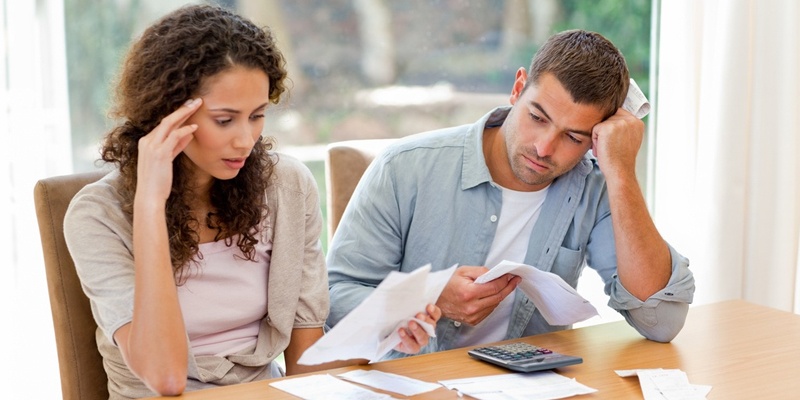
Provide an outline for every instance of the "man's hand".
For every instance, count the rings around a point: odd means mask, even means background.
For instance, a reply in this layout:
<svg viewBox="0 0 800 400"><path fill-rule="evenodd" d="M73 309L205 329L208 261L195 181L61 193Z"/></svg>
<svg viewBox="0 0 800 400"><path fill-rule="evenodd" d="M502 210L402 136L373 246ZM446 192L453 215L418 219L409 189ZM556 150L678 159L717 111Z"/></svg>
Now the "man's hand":
<svg viewBox="0 0 800 400"><path fill-rule="evenodd" d="M506 274L483 284L475 284L475 279L486 272L488 268L481 266L464 266L457 268L442 292L437 302L437 306L441 308L443 316L453 320L463 322L473 326L479 323L489 315L503 299L513 292L521 280L518 276Z"/></svg>
<svg viewBox="0 0 800 400"><path fill-rule="evenodd" d="M413 320L408 322L408 326L399 330L399 335L402 341L399 345L395 347L395 350L409 354L415 354L419 352L421 348L428 344L429 340L429 334L415 321ZM415 317L420 320L427 322L435 328L438 321L442 315L441 309L435 305L429 304L426 308L426 313L418 313Z"/></svg>
<svg viewBox="0 0 800 400"><path fill-rule="evenodd" d="M612 178L620 173L629 174L634 173L636 165L636 158L644 137L644 123L632 114L620 108L615 114L593 127L592 134L592 149L602 171L607 178Z"/></svg>

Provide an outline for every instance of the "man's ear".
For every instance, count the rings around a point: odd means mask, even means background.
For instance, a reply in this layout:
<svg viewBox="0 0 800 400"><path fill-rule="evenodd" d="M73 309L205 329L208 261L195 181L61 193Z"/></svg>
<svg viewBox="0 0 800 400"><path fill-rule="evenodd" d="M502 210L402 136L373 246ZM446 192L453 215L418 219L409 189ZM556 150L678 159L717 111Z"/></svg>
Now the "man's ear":
<svg viewBox="0 0 800 400"><path fill-rule="evenodd" d="M525 87L527 80L527 72L524 67L520 67L516 72L515 79L509 101L511 105L514 105L521 95Z"/></svg>

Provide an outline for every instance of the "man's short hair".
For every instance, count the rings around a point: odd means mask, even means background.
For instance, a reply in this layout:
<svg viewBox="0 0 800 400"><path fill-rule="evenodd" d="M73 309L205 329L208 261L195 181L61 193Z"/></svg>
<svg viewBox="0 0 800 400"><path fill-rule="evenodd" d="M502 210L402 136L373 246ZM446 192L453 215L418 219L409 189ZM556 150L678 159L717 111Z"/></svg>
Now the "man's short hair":
<svg viewBox="0 0 800 400"><path fill-rule="evenodd" d="M537 52L533 58L528 73L528 79L525 85L525 89L532 84L538 83L540 77L546 73L552 73L570 94L576 103L598 105L607 117L614 114L623 103L629 87L629 72L623 54L607 39L598 33L582 30L567 30L551 36Z"/></svg>

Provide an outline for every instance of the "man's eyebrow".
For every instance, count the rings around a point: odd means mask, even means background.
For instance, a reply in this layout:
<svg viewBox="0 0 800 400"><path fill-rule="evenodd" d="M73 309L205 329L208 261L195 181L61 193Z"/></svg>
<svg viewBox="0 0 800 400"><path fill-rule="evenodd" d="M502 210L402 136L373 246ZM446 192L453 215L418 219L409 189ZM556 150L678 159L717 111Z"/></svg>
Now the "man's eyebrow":
<svg viewBox="0 0 800 400"><path fill-rule="evenodd" d="M567 129L563 129L567 132L571 132L579 135L591 137L592 133L589 131L584 131L584 130L565 128ZM552 119L540 104L534 101L531 101L531 105L540 111L548 120L552 121Z"/></svg>
<svg viewBox="0 0 800 400"><path fill-rule="evenodd" d="M531 101L531 105L538 109L548 120L553 120L540 104L534 101Z"/></svg>

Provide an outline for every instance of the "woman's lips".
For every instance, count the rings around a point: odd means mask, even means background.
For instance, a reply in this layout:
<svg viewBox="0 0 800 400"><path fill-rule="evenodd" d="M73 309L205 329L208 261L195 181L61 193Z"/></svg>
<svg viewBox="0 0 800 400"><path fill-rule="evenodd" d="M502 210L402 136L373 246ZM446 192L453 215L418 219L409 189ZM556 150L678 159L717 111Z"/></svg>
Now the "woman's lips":
<svg viewBox="0 0 800 400"><path fill-rule="evenodd" d="M235 169L241 169L245 164L246 158L231 158L227 159L223 159L224 163L230 168Z"/></svg>

